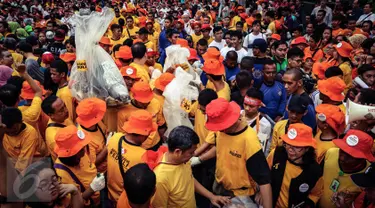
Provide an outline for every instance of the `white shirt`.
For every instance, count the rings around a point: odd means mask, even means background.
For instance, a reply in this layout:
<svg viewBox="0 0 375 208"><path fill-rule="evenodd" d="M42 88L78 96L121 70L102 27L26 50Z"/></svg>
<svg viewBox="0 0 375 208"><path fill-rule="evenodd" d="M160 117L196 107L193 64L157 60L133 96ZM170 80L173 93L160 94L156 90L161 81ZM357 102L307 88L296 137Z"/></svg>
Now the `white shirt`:
<svg viewBox="0 0 375 208"><path fill-rule="evenodd" d="M238 56L238 63L240 63L243 57L247 56L247 51L243 48L239 49L241 50L236 51ZM230 48L227 46L226 46L220 50L221 55L225 58L224 59L226 58L226 54L230 51L235 51L235 48L231 47Z"/></svg>
<svg viewBox="0 0 375 208"><path fill-rule="evenodd" d="M323 10L324 10L326 11L326 16L324 17L324 21L327 25L327 26L331 27L332 25L332 9L327 6ZM319 7L315 7L312 12L311 15L314 15L316 17L319 10L322 10L320 5Z"/></svg>
<svg viewBox="0 0 375 208"><path fill-rule="evenodd" d="M220 51L222 49L227 45L225 40L221 40L221 42L216 42L214 39L209 45L209 47L213 46L218 48Z"/></svg>
<svg viewBox="0 0 375 208"><path fill-rule="evenodd" d="M245 38L243 42L243 47L248 49L248 56L253 56L253 51L252 47L253 47L252 45L255 39L262 39L266 40L266 35L262 33L257 34L259 35L253 35L255 34L251 33L249 34L245 37Z"/></svg>
<svg viewBox="0 0 375 208"><path fill-rule="evenodd" d="M368 14L364 14L360 16L356 24L359 25L363 23L364 21L371 20L369 21L374 22L375 20L375 14L373 14L372 12Z"/></svg>

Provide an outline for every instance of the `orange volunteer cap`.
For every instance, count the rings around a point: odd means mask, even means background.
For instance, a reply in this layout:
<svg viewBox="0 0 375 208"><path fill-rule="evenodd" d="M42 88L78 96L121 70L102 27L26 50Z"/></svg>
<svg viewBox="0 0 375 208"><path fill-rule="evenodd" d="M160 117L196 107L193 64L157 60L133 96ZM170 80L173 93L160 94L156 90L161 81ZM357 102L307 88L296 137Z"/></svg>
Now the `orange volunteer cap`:
<svg viewBox="0 0 375 208"><path fill-rule="evenodd" d="M287 134L281 136L281 139L286 143L293 146L300 147L306 147L310 146L315 148L316 146L316 141L313 137L313 135L311 127L301 123L290 124Z"/></svg>
<svg viewBox="0 0 375 208"><path fill-rule="evenodd" d="M155 80L155 88L160 90L163 91L164 91L165 87L176 77L171 73L163 73L160 77Z"/></svg>
<svg viewBox="0 0 375 208"><path fill-rule="evenodd" d="M127 60L131 59L133 58L131 50L131 48L127 46L123 47L121 47L120 50L115 52L115 57L117 58L121 58Z"/></svg>
<svg viewBox="0 0 375 208"><path fill-rule="evenodd" d="M209 47L206 52L202 56L204 60L212 59L216 59L220 61L221 63L224 59L222 55L221 57L221 54L219 50L213 47Z"/></svg>
<svg viewBox="0 0 375 208"><path fill-rule="evenodd" d="M148 57L149 56L156 56L158 53L151 48L148 48L146 53Z"/></svg>
<svg viewBox="0 0 375 208"><path fill-rule="evenodd" d="M247 19L248 17L248 15L244 12L240 13L239 16L243 19Z"/></svg>
<svg viewBox="0 0 375 208"><path fill-rule="evenodd" d="M321 104L316 107L317 117L317 119L323 122L327 122L330 127L339 135L344 132L345 126L345 115L343 111L337 106L329 104Z"/></svg>
<svg viewBox="0 0 375 208"><path fill-rule="evenodd" d="M129 66L123 66L125 67L121 67L120 72L123 77L129 77L133 79L137 79L141 78L137 76L137 69L135 67Z"/></svg>
<svg viewBox="0 0 375 208"><path fill-rule="evenodd" d="M297 37L296 39L292 40L291 45L294 46L292 45L305 44L307 47L308 44L305 38L306 37Z"/></svg>
<svg viewBox="0 0 375 208"><path fill-rule="evenodd" d="M131 113L131 114L128 121L124 123L123 127L122 128L126 133L133 134L137 134L147 136L152 132L156 131L157 129L157 124L153 121L153 117L151 113L145 110L138 110Z"/></svg>
<svg viewBox="0 0 375 208"><path fill-rule="evenodd" d="M336 76L332 77L331 77L325 80L319 80L318 83L317 87L319 91L330 98L331 100L336 101L343 101L345 97L343 93L345 89L346 85L344 81L340 78Z"/></svg>
<svg viewBox="0 0 375 208"><path fill-rule="evenodd" d="M201 28L201 30L212 30L211 26L208 24L203 24Z"/></svg>
<svg viewBox="0 0 375 208"><path fill-rule="evenodd" d="M29 100L33 99L35 95L35 93L27 81L24 81L22 87L20 96L24 99ZM43 96L46 92L43 87L40 83L39 81L35 80L34 81L42 90L42 91Z"/></svg>
<svg viewBox="0 0 375 208"><path fill-rule="evenodd" d="M203 65L202 70L206 72L206 74L219 75L224 75L225 71L225 69L223 63L218 60L214 59L207 59L209 60L205 60L204 67Z"/></svg>
<svg viewBox="0 0 375 208"><path fill-rule="evenodd" d="M97 98L86 98L79 102L79 103L76 109L77 117L77 122L81 125L86 128L88 128L100 122L103 118L105 114L107 109L105 101L102 100Z"/></svg>
<svg viewBox="0 0 375 208"><path fill-rule="evenodd" d="M353 47L348 43L344 41L341 42L335 45L333 45L335 49L336 49L340 56L345 57L350 57L350 54L353 49Z"/></svg>
<svg viewBox="0 0 375 208"><path fill-rule="evenodd" d="M281 36L278 34L272 34L271 37L271 39L274 39L280 41L281 40Z"/></svg>
<svg viewBox="0 0 375 208"><path fill-rule="evenodd" d="M56 145L54 151L58 156L59 157L65 158L66 157L70 157L75 155L83 148L91 142L92 138L89 134L85 133L84 130L78 129L75 125L72 125L65 127L58 130L55 137Z"/></svg>
<svg viewBox="0 0 375 208"><path fill-rule="evenodd" d="M245 19L247 25L252 25L255 20L253 17L249 17Z"/></svg>
<svg viewBox="0 0 375 208"><path fill-rule="evenodd" d="M76 55L75 53L71 53L67 52L67 53L62 54L59 56L61 60L62 59L65 63L66 61L66 63L71 62L76 60Z"/></svg>
<svg viewBox="0 0 375 208"><path fill-rule="evenodd" d="M189 48L188 41L184 39L178 38L176 42L176 44L182 46L180 47Z"/></svg>
<svg viewBox="0 0 375 208"><path fill-rule="evenodd" d="M313 65L312 71L314 75L315 74L318 78L319 79L325 79L325 72L328 67L329 66L325 64L320 62L315 62Z"/></svg>
<svg viewBox="0 0 375 208"><path fill-rule="evenodd" d="M104 35L99 42L100 43L104 45L107 45L112 46L112 43L111 43L109 38L108 37L104 37Z"/></svg>
<svg viewBox="0 0 375 208"><path fill-rule="evenodd" d="M189 48L190 57L189 55L188 59L189 61L192 60L199 60L199 56L198 58L197 51L195 49L191 48Z"/></svg>
<svg viewBox="0 0 375 208"><path fill-rule="evenodd" d="M150 103L154 96L152 91L148 83L144 82L136 82L131 89L131 91L133 94L133 98L138 101L142 103Z"/></svg>
<svg viewBox="0 0 375 208"><path fill-rule="evenodd" d="M226 129L230 127L235 124L235 123L240 117L240 113L241 109L239 105L237 103L233 102L229 102L223 98L218 98L218 99L211 101L206 107L206 113L208 118L205 126L208 130L213 131L221 131Z"/></svg>
<svg viewBox="0 0 375 208"><path fill-rule="evenodd" d="M371 162L375 162L375 158L373 155L371 151L373 144L373 139L371 136L364 132L359 130L354 130L352 129L348 131L343 139L337 139L333 140L333 143L345 152L355 158L365 159Z"/></svg>

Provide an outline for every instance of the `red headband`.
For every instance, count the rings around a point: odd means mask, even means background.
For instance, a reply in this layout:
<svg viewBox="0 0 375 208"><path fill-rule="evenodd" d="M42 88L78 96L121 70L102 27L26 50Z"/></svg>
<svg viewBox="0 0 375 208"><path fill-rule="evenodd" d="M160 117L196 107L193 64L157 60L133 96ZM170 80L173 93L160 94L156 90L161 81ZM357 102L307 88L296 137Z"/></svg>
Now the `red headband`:
<svg viewBox="0 0 375 208"><path fill-rule="evenodd" d="M253 98L246 96L245 95L244 102L245 104L250 105L257 106L261 106L262 102L261 100Z"/></svg>

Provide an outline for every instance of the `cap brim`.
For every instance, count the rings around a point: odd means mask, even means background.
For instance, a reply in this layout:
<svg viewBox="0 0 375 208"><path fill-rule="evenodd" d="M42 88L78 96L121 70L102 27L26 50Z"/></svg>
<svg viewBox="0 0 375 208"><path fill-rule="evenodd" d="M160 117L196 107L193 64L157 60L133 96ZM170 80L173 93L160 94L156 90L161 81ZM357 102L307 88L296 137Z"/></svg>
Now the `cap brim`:
<svg viewBox="0 0 375 208"><path fill-rule="evenodd" d="M123 127L122 128L124 132L132 134L137 134L145 136L149 136L151 133L156 131L158 127L158 125L154 122L152 122L152 126L151 129L137 128L130 125L129 121L125 122Z"/></svg>
<svg viewBox="0 0 375 208"><path fill-rule="evenodd" d="M295 140L290 139L287 134L283 135L282 134L281 138L284 142L290 145L298 147L310 147L308 146L315 148L316 148L316 141L313 137L311 140L311 142L304 142L298 141L294 139Z"/></svg>
<svg viewBox="0 0 375 208"><path fill-rule="evenodd" d="M369 160L367 161L373 162L375 161L375 157L371 154L367 154L367 155L347 145L345 140L343 139L334 139L333 142L334 144L346 153L350 155L355 158L364 159Z"/></svg>
<svg viewBox="0 0 375 208"><path fill-rule="evenodd" d="M367 175L364 173L356 173L358 174L353 174L350 176L352 180L356 185L360 187L365 188L375 187L375 179L371 176Z"/></svg>
<svg viewBox="0 0 375 208"><path fill-rule="evenodd" d="M74 147L69 151L68 152L66 148L62 149L58 148L58 147L56 144L54 151L58 156L59 157L70 157L75 155L83 148L91 142L92 138L86 131L85 135L85 139L71 145L74 145Z"/></svg>
<svg viewBox="0 0 375 208"><path fill-rule="evenodd" d="M219 123L213 123L208 120L205 125L208 130L213 131L222 131L230 127L239 119L241 115L240 113L241 109L239 105L233 102L230 102L229 107L232 108L232 112L230 116L229 114L228 116L223 122Z"/></svg>
<svg viewBox="0 0 375 208"><path fill-rule="evenodd" d="M136 96L133 92L133 98L138 101L142 103L147 103L151 102L151 101L153 98L154 97L152 91L149 95L145 96Z"/></svg>

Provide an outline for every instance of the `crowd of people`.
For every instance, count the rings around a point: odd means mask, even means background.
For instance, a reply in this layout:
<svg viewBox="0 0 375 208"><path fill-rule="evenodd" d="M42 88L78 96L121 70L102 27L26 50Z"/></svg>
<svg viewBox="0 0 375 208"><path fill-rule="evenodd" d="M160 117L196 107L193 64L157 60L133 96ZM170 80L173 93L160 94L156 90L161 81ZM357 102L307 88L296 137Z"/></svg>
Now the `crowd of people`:
<svg viewBox="0 0 375 208"><path fill-rule="evenodd" d="M374 3L360 0L326 2L319 0L311 11L299 0L289 0L171 1L132 1L126 0L100 1L2 0L0 4L0 101L1 111L0 134L0 207L81 207L154 208L259 207L310 207L371 208L375 207L375 59L375 25ZM130 95L130 102L114 105L95 97L80 100L72 94L70 75L76 70L76 51L84 50L76 47L76 22L71 18L84 9L99 13L106 9L112 10L115 16L97 44L111 57L118 68ZM189 83L189 90L196 90L199 95L193 100L184 100L179 104L182 111L168 112L165 93L180 74L178 70L192 74L195 80ZM181 113L190 120L192 128L181 125L176 127L165 115ZM170 56L183 56L187 63L169 64ZM170 54L171 48L182 53Z"/></svg>

